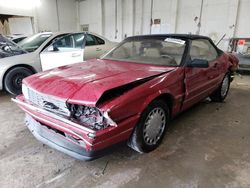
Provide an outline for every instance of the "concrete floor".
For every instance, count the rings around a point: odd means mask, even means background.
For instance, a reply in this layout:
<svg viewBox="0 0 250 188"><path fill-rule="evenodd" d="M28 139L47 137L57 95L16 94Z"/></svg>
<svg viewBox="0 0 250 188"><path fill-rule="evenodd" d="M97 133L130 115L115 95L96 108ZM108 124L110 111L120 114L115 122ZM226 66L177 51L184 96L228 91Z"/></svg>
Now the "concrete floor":
<svg viewBox="0 0 250 188"><path fill-rule="evenodd" d="M0 135L0 187L96 187L172 187L185 188L200 187L204 188L219 187L250 187L250 102L250 76L246 76L240 77L238 76L232 85L229 95L225 103L210 103L207 101L202 102L178 117L171 123L171 127L162 144L157 150L148 154L139 154L130 149L125 146L112 153L94 161L88 162L78 161L39 143L31 134L23 124L24 113L14 104L10 101L10 96L0 92L0 118L1 122Z"/></svg>

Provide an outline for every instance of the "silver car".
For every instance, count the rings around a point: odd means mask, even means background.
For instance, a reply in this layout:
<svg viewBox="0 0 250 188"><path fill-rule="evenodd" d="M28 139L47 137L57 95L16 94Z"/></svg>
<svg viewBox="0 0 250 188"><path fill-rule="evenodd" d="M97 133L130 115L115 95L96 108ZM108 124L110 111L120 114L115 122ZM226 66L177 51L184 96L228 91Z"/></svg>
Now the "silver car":
<svg viewBox="0 0 250 188"><path fill-rule="evenodd" d="M32 74L56 67L79 62L92 58L97 58L104 53L114 47L117 43L113 43L102 37L91 33L82 32L76 33L58 33L45 32L36 34L25 39L17 45L1 35L0 42L0 90L5 90L11 94L16 95L21 93L21 89L22 79Z"/></svg>
<svg viewBox="0 0 250 188"><path fill-rule="evenodd" d="M250 70L250 53L240 54L242 53L239 53L235 54L236 56L239 60L239 64L238 71L242 71L242 72L244 71L249 72Z"/></svg>

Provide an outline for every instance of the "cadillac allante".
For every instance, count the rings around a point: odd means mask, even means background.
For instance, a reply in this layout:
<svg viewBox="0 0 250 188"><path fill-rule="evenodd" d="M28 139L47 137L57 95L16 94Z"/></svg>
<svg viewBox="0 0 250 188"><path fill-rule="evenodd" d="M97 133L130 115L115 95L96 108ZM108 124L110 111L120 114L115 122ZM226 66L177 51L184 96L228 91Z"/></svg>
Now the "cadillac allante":
<svg viewBox="0 0 250 188"><path fill-rule="evenodd" d="M154 35L134 36L126 39L100 59L94 59L72 65L64 66L33 75L24 79L22 86L22 94L13 99L26 113L26 124L35 137L42 142L77 159L87 160L99 157L111 146L126 141L130 147L141 153L150 152L159 146L169 125L169 121L181 112L207 97L216 102L221 102L226 98L235 71L238 65L238 60L231 54L224 53L214 44L210 38L203 36L174 34L172 35Z"/></svg>

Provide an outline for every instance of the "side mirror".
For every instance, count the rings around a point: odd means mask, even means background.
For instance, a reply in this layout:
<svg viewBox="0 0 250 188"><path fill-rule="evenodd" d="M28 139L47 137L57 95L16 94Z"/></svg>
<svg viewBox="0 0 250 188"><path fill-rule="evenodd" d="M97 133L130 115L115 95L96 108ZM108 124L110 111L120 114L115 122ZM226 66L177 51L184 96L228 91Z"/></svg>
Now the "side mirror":
<svg viewBox="0 0 250 188"><path fill-rule="evenodd" d="M194 59L190 61L187 65L189 67L193 67L196 68L194 67L199 68L208 68L209 66L209 64L207 60L201 59Z"/></svg>

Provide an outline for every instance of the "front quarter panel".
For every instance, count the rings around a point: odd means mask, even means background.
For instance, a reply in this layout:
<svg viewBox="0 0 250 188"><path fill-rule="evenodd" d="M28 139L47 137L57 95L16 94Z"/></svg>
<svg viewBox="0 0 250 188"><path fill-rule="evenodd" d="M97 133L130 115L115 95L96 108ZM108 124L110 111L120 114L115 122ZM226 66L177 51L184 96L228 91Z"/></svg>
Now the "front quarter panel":
<svg viewBox="0 0 250 188"><path fill-rule="evenodd" d="M177 114L180 111L181 103L184 94L183 91L184 87L183 83L184 73L183 68L177 68L172 71L168 73L164 74L153 79L128 91L122 95L110 101L107 101L97 107L109 112L110 116L114 121L118 122L135 115L140 115L147 106L156 98L165 94L172 96L173 102L172 111L173 115Z"/></svg>

